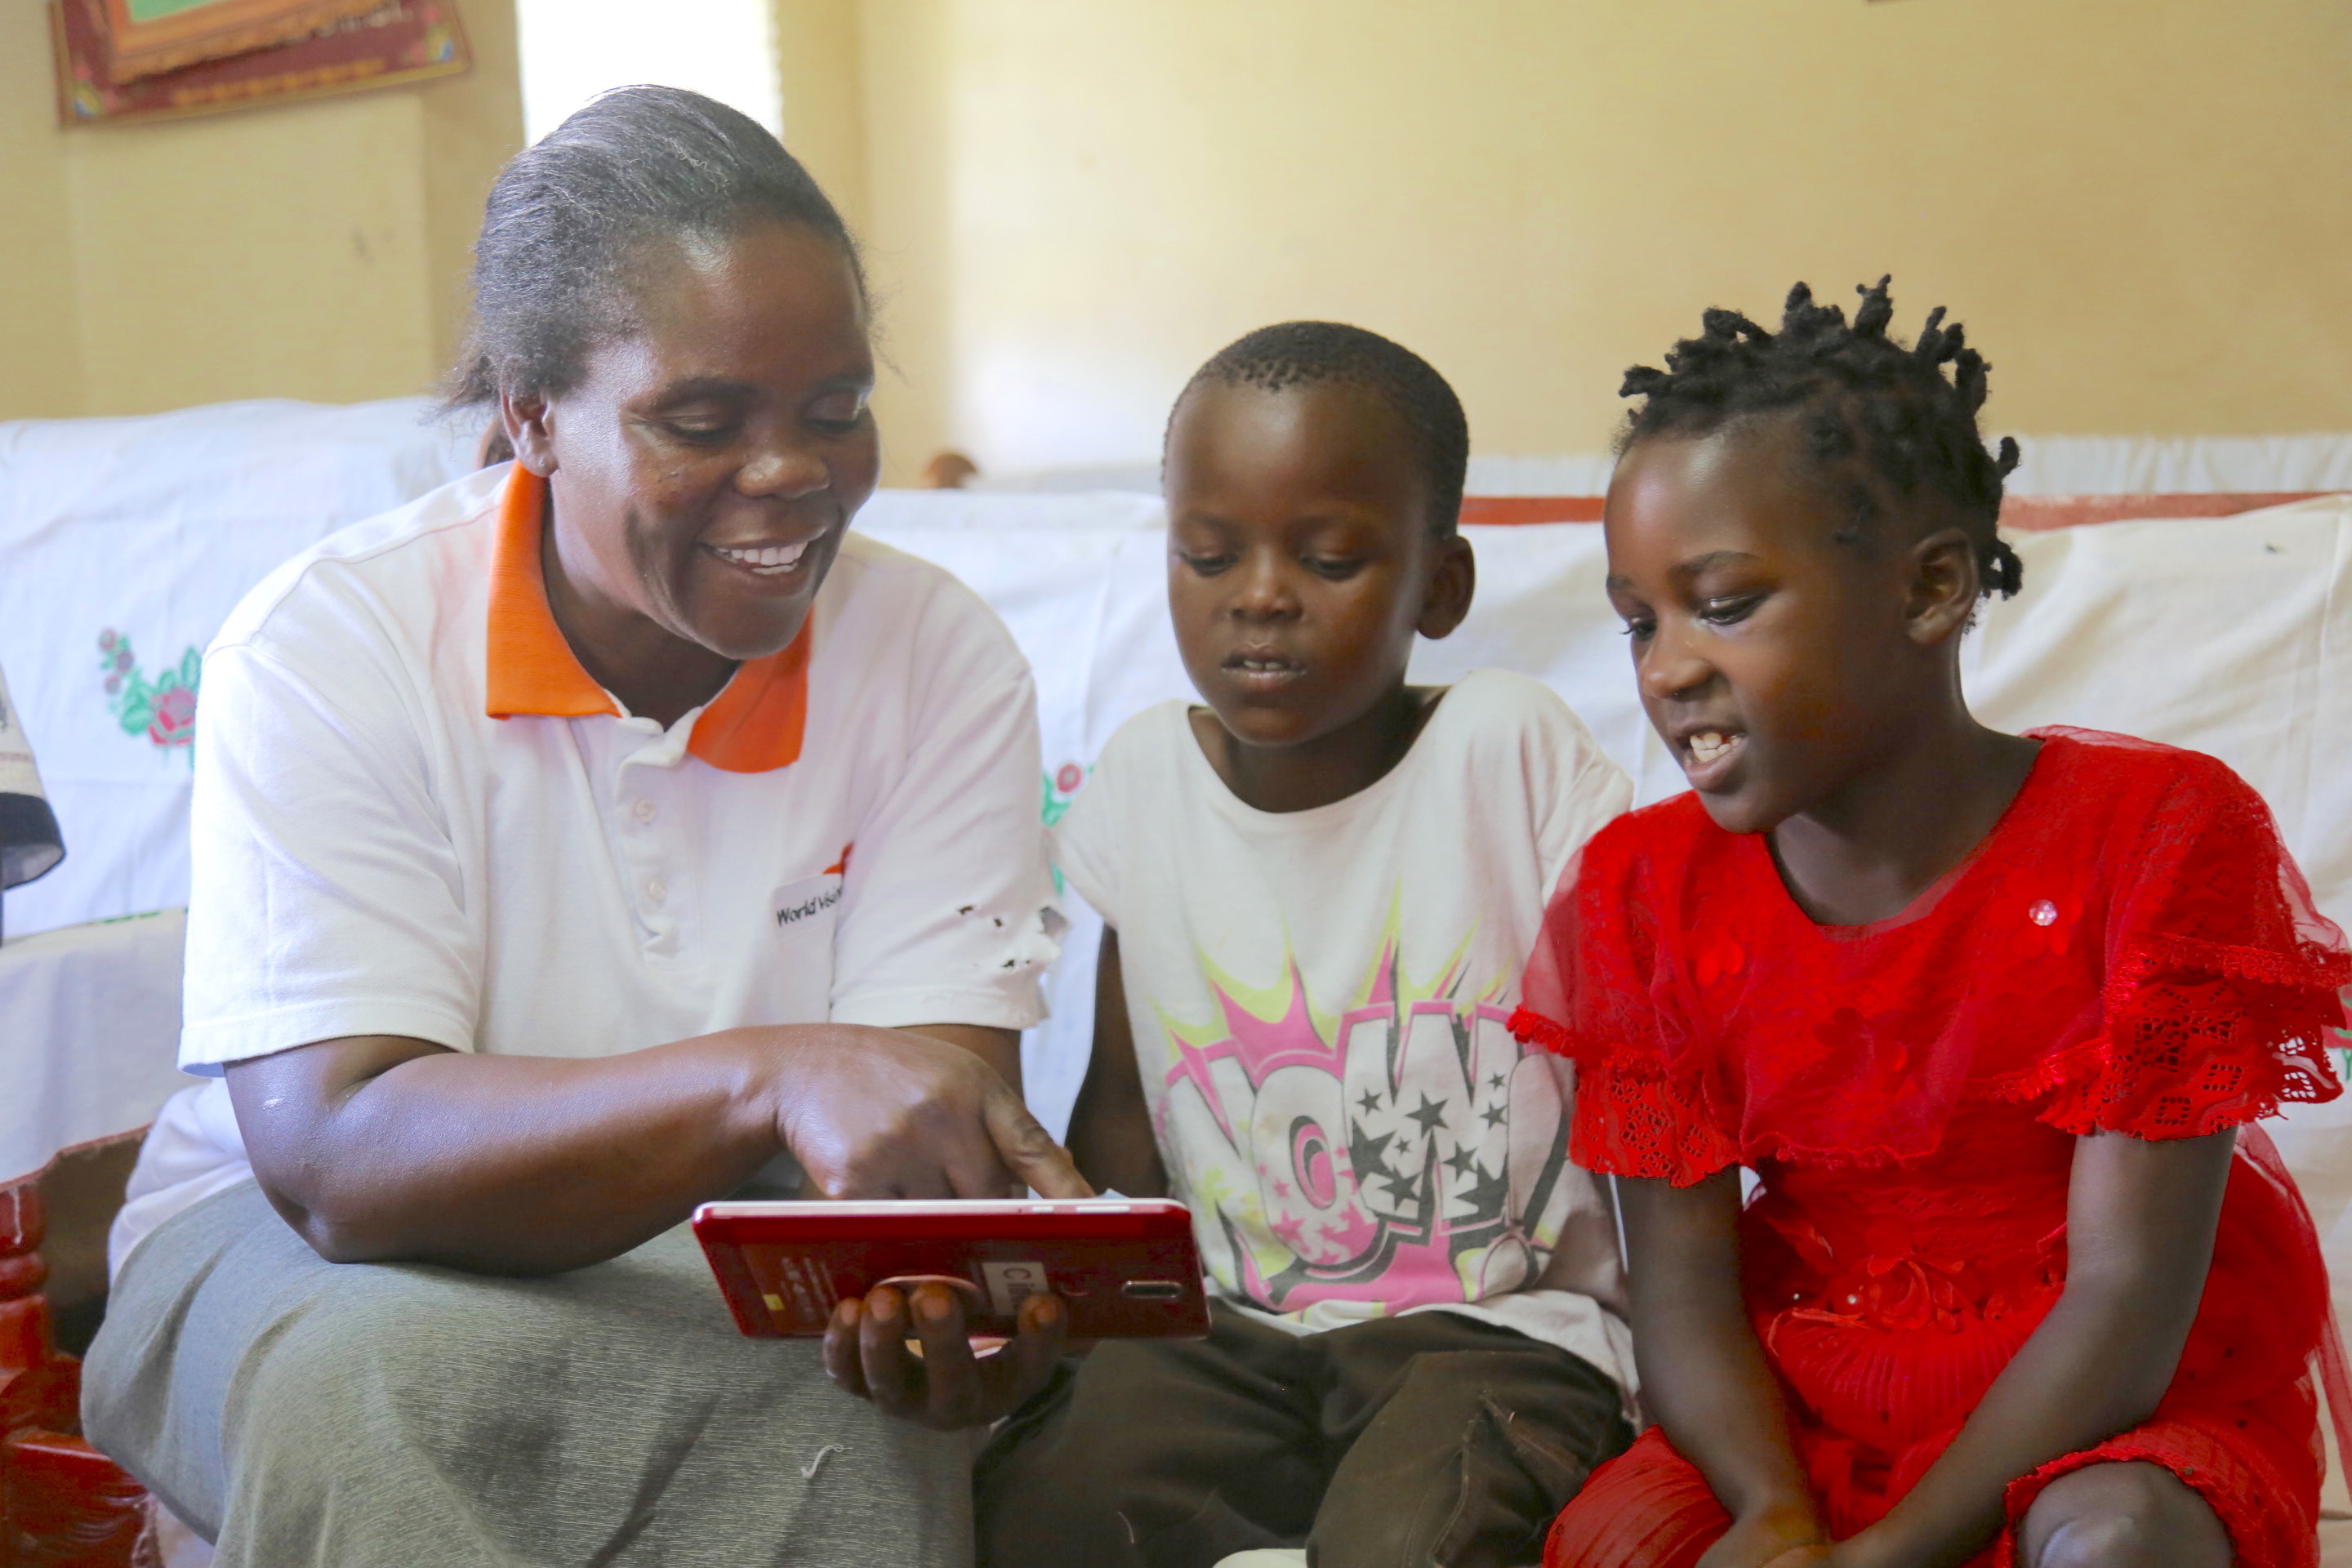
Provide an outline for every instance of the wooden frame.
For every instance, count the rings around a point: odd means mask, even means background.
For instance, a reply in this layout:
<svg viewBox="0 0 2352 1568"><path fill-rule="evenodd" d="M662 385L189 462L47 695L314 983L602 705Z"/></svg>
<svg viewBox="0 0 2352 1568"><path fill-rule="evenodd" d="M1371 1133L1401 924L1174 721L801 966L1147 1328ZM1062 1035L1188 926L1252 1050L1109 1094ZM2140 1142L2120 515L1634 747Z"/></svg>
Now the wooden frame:
<svg viewBox="0 0 2352 1568"><path fill-rule="evenodd" d="M364 15L350 16L291 41L120 82L111 79L104 7L121 0L50 0L58 115L60 125L76 126L177 118L299 100L464 73L472 58L454 0L374 0Z"/></svg>
<svg viewBox="0 0 2352 1568"><path fill-rule="evenodd" d="M116 85L196 63L294 41L335 23L366 14L379 0L102 0L109 47L108 78ZM142 16L142 6L161 14Z"/></svg>

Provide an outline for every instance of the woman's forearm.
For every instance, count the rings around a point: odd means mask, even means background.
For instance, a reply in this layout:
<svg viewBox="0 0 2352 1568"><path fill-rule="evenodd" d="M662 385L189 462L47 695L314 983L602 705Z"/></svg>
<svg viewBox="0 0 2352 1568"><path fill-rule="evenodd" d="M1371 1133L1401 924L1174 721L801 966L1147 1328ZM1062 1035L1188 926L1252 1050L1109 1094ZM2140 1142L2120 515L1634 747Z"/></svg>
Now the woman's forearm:
<svg viewBox="0 0 2352 1568"><path fill-rule="evenodd" d="M321 1255L338 1262L409 1258L503 1272L556 1271L614 1257L678 1222L696 1204L737 1185L781 1151L772 1083L760 1060L786 1046L748 1041L739 1030L599 1058L470 1055L387 1037L335 1040L233 1066L230 1085L258 1179L283 1214Z"/></svg>
<svg viewBox="0 0 2352 1568"><path fill-rule="evenodd" d="M1053 1196L1083 1196L1089 1190L993 1066L1016 1049L1009 1032L933 1026L904 1030L820 1024L740 1028L598 1058L459 1054L414 1039L372 1037L331 1040L231 1066L230 1089L257 1178L276 1205L321 1255L337 1261L412 1259L499 1272L553 1272L615 1257L682 1220L698 1203L723 1194L786 1149L801 1161L812 1192L835 1197L1001 1197L1024 1182Z"/></svg>

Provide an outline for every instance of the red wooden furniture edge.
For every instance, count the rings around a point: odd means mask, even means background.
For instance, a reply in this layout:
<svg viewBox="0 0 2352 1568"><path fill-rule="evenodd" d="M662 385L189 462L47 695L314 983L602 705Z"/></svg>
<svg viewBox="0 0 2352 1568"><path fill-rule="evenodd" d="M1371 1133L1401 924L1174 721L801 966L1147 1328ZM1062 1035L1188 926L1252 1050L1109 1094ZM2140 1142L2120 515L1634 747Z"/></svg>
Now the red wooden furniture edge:
<svg viewBox="0 0 2352 1568"><path fill-rule="evenodd" d="M55 1349L48 1301L41 1290L48 1271L39 1249L46 1227L39 1183L46 1168L0 1185L0 1568L151 1568L156 1557L146 1530L146 1496L139 1485L79 1436L79 1362Z"/></svg>
<svg viewBox="0 0 2352 1568"><path fill-rule="evenodd" d="M2035 531L2094 523L2140 519L2221 517L2307 500L2329 492L2225 493L2012 497L2004 502L2000 523L2007 529ZM1493 526L1599 521L1602 515L1602 498L1595 496L1540 497L1517 496L1465 496L1460 516L1463 523Z"/></svg>

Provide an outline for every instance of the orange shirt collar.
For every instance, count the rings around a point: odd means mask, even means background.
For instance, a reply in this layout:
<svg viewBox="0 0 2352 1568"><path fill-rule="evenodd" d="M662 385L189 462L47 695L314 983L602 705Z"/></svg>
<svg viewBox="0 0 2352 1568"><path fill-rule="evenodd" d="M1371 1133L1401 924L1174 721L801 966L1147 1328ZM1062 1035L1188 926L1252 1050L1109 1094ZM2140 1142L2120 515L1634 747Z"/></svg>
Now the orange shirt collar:
<svg viewBox="0 0 2352 1568"><path fill-rule="evenodd" d="M488 622L486 711L489 717L618 715L622 710L583 667L556 623L549 605L541 555L547 481L517 463L511 468L500 497L492 552ZM765 772L789 765L799 757L805 730L810 628L806 623L793 641L776 654L745 662L696 721L687 750L712 766L736 773Z"/></svg>
<svg viewBox="0 0 2352 1568"><path fill-rule="evenodd" d="M492 556L487 647L487 714L503 720L516 715L575 716L620 713L619 706L583 668L553 618L547 595L541 553L547 481L515 463L501 491Z"/></svg>

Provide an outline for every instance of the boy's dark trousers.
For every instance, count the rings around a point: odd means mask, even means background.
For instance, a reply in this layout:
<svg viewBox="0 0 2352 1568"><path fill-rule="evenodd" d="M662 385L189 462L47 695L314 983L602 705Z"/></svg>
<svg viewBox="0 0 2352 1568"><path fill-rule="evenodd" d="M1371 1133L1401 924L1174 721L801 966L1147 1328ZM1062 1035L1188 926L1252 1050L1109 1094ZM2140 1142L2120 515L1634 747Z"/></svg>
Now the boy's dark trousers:
<svg viewBox="0 0 2352 1568"><path fill-rule="evenodd" d="M1317 1568L1498 1568L1538 1562L1549 1522L1594 1468L1631 1443L1615 1383L1581 1358L1516 1332L1446 1311L1424 1311L1297 1336L1216 1303L1206 1341L1111 1341L1062 1367L1054 1383L1005 1423L978 1464L975 1479L981 1568L1207 1568L1224 1555L1254 1548L1304 1546Z"/></svg>

